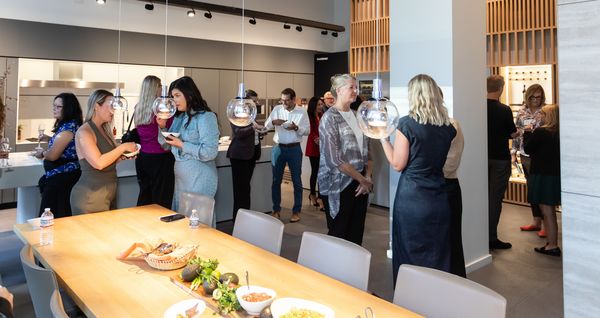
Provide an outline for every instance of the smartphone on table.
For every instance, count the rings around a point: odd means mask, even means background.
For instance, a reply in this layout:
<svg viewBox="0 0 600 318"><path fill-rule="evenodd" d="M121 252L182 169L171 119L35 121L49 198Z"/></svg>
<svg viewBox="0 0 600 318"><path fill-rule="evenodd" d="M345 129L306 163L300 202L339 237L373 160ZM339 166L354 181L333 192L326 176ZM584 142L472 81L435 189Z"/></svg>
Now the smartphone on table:
<svg viewBox="0 0 600 318"><path fill-rule="evenodd" d="M173 214L171 214L163 216L160 217L160 220L164 222L170 222L185 218L185 216L181 214L175 213Z"/></svg>

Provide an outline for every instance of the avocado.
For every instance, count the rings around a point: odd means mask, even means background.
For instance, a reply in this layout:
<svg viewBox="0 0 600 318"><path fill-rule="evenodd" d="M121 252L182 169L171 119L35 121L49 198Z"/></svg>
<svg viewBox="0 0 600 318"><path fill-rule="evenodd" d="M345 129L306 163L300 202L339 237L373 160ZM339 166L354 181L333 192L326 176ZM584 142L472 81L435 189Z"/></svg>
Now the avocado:
<svg viewBox="0 0 600 318"><path fill-rule="evenodd" d="M222 283L223 283L228 280L229 280L229 282L237 285L239 282L239 277L234 273L228 272L230 273L227 273L221 274L219 281Z"/></svg>
<svg viewBox="0 0 600 318"><path fill-rule="evenodd" d="M217 284L217 282L211 279L211 280L204 281L202 287L203 285L204 292L206 296L212 295L213 291L218 287Z"/></svg>
<svg viewBox="0 0 600 318"><path fill-rule="evenodd" d="M182 279L186 282L190 282L194 280L198 275L198 271L201 267L197 264L188 264L183 270L181 274Z"/></svg>

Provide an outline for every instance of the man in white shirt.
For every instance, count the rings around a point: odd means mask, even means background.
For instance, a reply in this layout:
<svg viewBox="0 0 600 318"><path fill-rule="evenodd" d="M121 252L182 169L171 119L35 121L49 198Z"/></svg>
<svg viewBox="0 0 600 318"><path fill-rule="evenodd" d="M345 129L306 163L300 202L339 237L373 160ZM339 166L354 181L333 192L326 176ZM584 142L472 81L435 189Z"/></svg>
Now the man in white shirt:
<svg viewBox="0 0 600 318"><path fill-rule="evenodd" d="M303 153L300 144L302 137L309 134L310 126L307 111L295 103L296 98L296 94L294 90L290 88L286 88L281 93L281 100L282 104L277 106L273 109L265 123L265 127L269 129L275 128L274 140L275 144L272 150L272 167L273 175L272 188L273 216L280 218L281 204L281 186L285 165L287 164L291 173L294 190L294 205L292 209L293 214L289 222L297 222L301 219L299 215L302 204L302 198L303 190L301 178L302 157Z"/></svg>

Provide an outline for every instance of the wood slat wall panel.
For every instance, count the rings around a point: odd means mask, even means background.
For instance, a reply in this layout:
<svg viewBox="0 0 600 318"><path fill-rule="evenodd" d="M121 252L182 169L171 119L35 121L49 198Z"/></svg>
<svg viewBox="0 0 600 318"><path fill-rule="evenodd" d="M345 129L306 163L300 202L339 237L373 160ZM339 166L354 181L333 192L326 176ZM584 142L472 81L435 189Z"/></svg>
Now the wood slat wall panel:
<svg viewBox="0 0 600 318"><path fill-rule="evenodd" d="M376 31L377 23L379 23L380 63L380 71L385 72L389 72L389 0L351 0L351 17L350 60L350 72L354 74L361 73L370 73L376 71ZM377 22L377 2L379 2L379 19Z"/></svg>

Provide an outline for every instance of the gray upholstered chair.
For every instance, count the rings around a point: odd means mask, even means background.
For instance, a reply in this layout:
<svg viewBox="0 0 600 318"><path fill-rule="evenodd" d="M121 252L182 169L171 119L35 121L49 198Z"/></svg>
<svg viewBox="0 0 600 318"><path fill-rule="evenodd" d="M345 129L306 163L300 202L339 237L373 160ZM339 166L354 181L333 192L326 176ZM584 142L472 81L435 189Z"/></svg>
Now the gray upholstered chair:
<svg viewBox="0 0 600 318"><path fill-rule="evenodd" d="M259 247L278 255L280 254L281 249L284 225L280 220L264 213L243 209L239 209L237 215L234 226L232 236L240 239Z"/></svg>
<svg viewBox="0 0 600 318"><path fill-rule="evenodd" d="M196 209L200 216L200 222L214 228L216 227L216 221L214 217L214 208L215 202L214 198L199 194L196 193L182 192L179 198L179 207L177 212L186 216L187 217L191 216L192 209Z"/></svg>
<svg viewBox="0 0 600 318"><path fill-rule="evenodd" d="M50 301L50 307L52 314L54 318L69 318L69 317L65 311L60 293L57 289L52 293Z"/></svg>
<svg viewBox="0 0 600 318"><path fill-rule="evenodd" d="M506 306L507 302L505 298L491 289L469 280L452 274L434 269L405 264L400 266L394 293L393 303L425 316L433 318L441 317L448 318L477 318L481 317L492 318L504 318L506 314Z"/></svg>
<svg viewBox="0 0 600 318"><path fill-rule="evenodd" d="M361 246L343 239L323 234L310 232L304 232L302 238L298 259L298 264L308 267L328 276L346 283L367 292L369 276L371 253Z"/></svg>
<svg viewBox="0 0 600 318"><path fill-rule="evenodd" d="M51 270L43 268L35 264L35 260L30 245L25 245L20 252L20 256L26 279L29 291L32 301L36 317L41 318L52 318L50 306L50 301L52 293L58 290L58 285L54 274Z"/></svg>

